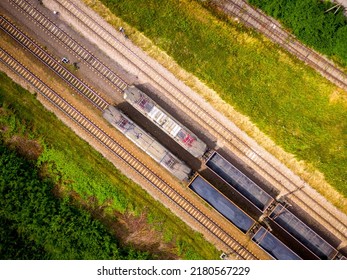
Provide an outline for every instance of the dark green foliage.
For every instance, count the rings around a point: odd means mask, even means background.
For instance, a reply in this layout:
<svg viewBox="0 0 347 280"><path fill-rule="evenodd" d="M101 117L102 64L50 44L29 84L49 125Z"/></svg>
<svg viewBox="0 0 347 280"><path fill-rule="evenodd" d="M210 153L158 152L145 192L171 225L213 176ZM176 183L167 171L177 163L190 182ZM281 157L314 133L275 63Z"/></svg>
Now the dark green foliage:
<svg viewBox="0 0 347 280"><path fill-rule="evenodd" d="M250 3L260 8L270 15L278 19L296 35L300 40L322 53L327 55L336 60L344 66L347 66L347 19L344 15L341 8L335 15L335 9L328 12L325 12L334 5L336 5L328 1L310 0L249 0Z"/></svg>
<svg viewBox="0 0 347 280"><path fill-rule="evenodd" d="M44 179L40 178L34 164L23 158L14 151L9 150L1 141L0 146L0 205L1 237L0 258L5 259L129 259L139 259L148 258L148 254L125 248L123 250L119 248L117 242L100 222L92 218L89 213L70 204L69 199L59 200L52 193L53 185L50 179Z"/></svg>
<svg viewBox="0 0 347 280"><path fill-rule="evenodd" d="M33 241L27 238L23 233L19 232L15 222L9 220L2 216L0 216L0 259L7 260L7 259L26 260L35 260L46 259L47 257L45 250L40 246L39 246Z"/></svg>
<svg viewBox="0 0 347 280"><path fill-rule="evenodd" d="M334 48L334 52L340 56L343 60L343 61L347 61L347 26L346 26L339 28L339 29L336 34L336 42Z"/></svg>

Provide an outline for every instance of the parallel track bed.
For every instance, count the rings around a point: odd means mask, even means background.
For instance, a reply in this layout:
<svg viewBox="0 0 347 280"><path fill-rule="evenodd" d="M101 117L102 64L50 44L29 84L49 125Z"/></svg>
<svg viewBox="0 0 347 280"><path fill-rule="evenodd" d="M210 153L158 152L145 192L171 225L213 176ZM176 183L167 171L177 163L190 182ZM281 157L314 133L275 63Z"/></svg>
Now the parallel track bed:
<svg viewBox="0 0 347 280"><path fill-rule="evenodd" d="M54 57L49 54L40 46L20 30L4 17L0 15L0 28L15 40L27 50L36 57L49 68L53 71L61 78L73 88L84 96L91 102L100 110L105 110L110 104L88 85L80 80L75 78L75 76L58 62Z"/></svg>
<svg viewBox="0 0 347 280"><path fill-rule="evenodd" d="M96 72L100 75L104 77L110 84L114 86L122 92L127 86L126 82L117 75L107 66L103 63L95 56L89 51L56 25L49 19L26 1L9 1L15 5L19 10L27 16L29 15L43 30L74 54L82 60L86 62L91 69Z"/></svg>

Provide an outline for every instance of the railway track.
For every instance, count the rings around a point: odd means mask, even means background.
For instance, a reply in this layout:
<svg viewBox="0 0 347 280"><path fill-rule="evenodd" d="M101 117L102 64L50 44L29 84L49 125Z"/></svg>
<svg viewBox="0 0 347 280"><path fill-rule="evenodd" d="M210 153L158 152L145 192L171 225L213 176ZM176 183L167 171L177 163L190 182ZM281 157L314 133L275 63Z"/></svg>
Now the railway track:
<svg viewBox="0 0 347 280"><path fill-rule="evenodd" d="M291 34L283 29L276 21L259 10L254 8L245 1L243 0L230 0L218 1L214 0L212 1L226 13L241 20L247 25L259 31L291 53L315 69L328 79L345 90L347 90L347 75L326 58L301 43Z"/></svg>
<svg viewBox="0 0 347 280"><path fill-rule="evenodd" d="M11 37L27 50L67 83L75 90L89 100L97 108L102 111L106 109L110 104L97 93L97 92L84 82L79 79L76 79L74 75L64 67L51 55L47 52L38 44L19 29L12 23L7 19L0 14L0 28Z"/></svg>
<svg viewBox="0 0 347 280"><path fill-rule="evenodd" d="M122 53L124 57L146 75L166 93L179 102L184 111L188 111L195 114L196 120L202 123L206 123L220 137L240 153L249 157L265 177L269 178L283 188L287 193L291 193L293 200L314 218L339 238L343 241L346 241L347 231L347 226L346 221L339 216L334 214L334 209L328 207L325 200L318 201L313 197L312 191L306 188L307 184L303 181L299 183L294 181L291 176L278 169L259 152L250 147L245 141L240 138L229 128L222 123L214 116L210 114L198 105L181 90L169 81L148 62L143 59L130 49L108 30L95 21L79 7L69 1L63 0L55 0L65 9L91 30L94 34L101 38L114 49ZM18 0L15 2L24 2Z"/></svg>
<svg viewBox="0 0 347 280"><path fill-rule="evenodd" d="M49 19L35 8L29 2L25 1L9 1L23 13L30 16L44 31L66 48L77 57L85 62L89 67L91 69L107 80L110 85L114 86L118 90L123 91L127 86L126 82L117 75L107 66L103 63L95 56L91 52L81 45L64 31L62 30Z"/></svg>
<svg viewBox="0 0 347 280"><path fill-rule="evenodd" d="M121 146L117 141L112 138L105 132L50 88L41 80L4 50L0 48L0 58L1 62L10 68L14 72L31 84L37 91L57 108L77 124L121 160L129 166L156 189L173 202L180 209L188 214L198 223L232 251L237 258L246 260L253 259L258 259L255 255L242 245L234 238L224 231L221 227L186 198L158 176L149 168ZM54 65L52 56L48 61L47 57L42 55L43 59L41 61L51 68L49 65ZM70 82L77 84L79 79L73 75L70 75ZM15 26L8 25L10 23L7 21L7 29L12 29L16 30ZM21 33L15 32L19 37L28 39ZM43 50L35 48L36 52L39 53ZM2 24L1 29L5 28ZM90 96L88 93L86 96Z"/></svg>

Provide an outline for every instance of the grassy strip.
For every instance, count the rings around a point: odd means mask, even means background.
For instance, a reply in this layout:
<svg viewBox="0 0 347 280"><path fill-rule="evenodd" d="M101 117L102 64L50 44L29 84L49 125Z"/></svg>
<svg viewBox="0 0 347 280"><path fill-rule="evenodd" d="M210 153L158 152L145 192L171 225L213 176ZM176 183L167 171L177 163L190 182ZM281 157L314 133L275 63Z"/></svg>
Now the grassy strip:
<svg viewBox="0 0 347 280"><path fill-rule="evenodd" d="M14 83L4 74L0 72L0 120L1 136L7 144L21 150L25 153L39 156L36 164L41 170L41 174L48 176L58 185L63 196L71 196L84 205L88 205L93 214L97 214L107 221L111 229L116 215L119 217L120 213L134 213L135 215L146 214L148 223L157 230L157 235L174 245L171 254L175 254L184 259L217 259L219 254L212 245L205 241L201 235L193 231L184 223L167 209L153 199L137 185L123 175L109 162L85 142L78 137L40 104L33 95ZM18 138L35 139L43 149L31 145L26 147L21 141L14 141Z"/></svg>
<svg viewBox="0 0 347 280"><path fill-rule="evenodd" d="M344 15L342 8L337 11L337 8L331 10L336 4L329 1L309 0L294 0L290 1L284 0L249 0L249 3L263 10L269 15L281 21L285 27L289 28L294 35L305 43L334 60L344 67L347 67L347 19Z"/></svg>
<svg viewBox="0 0 347 280"><path fill-rule="evenodd" d="M182 67L195 75L220 94L222 99L250 118L265 133L288 152L293 154L300 160L304 160L322 172L328 182L347 198L346 178L347 158L346 139L346 93L336 87L299 61L262 36L235 23L228 21L208 6L208 10L195 1L187 0L147 0L143 1L129 0L125 1L101 0L113 13L142 32L167 53ZM133 31L129 31L130 39Z"/></svg>

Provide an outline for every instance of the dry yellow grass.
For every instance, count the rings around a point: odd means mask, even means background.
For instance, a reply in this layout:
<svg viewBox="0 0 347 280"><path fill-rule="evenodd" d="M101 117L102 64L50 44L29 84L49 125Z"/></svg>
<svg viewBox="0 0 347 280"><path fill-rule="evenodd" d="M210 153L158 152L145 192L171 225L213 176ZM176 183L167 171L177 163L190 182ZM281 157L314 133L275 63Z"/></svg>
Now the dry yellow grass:
<svg viewBox="0 0 347 280"><path fill-rule="evenodd" d="M347 92L340 89L337 89L330 95L329 99L330 103L340 103L347 107Z"/></svg>

